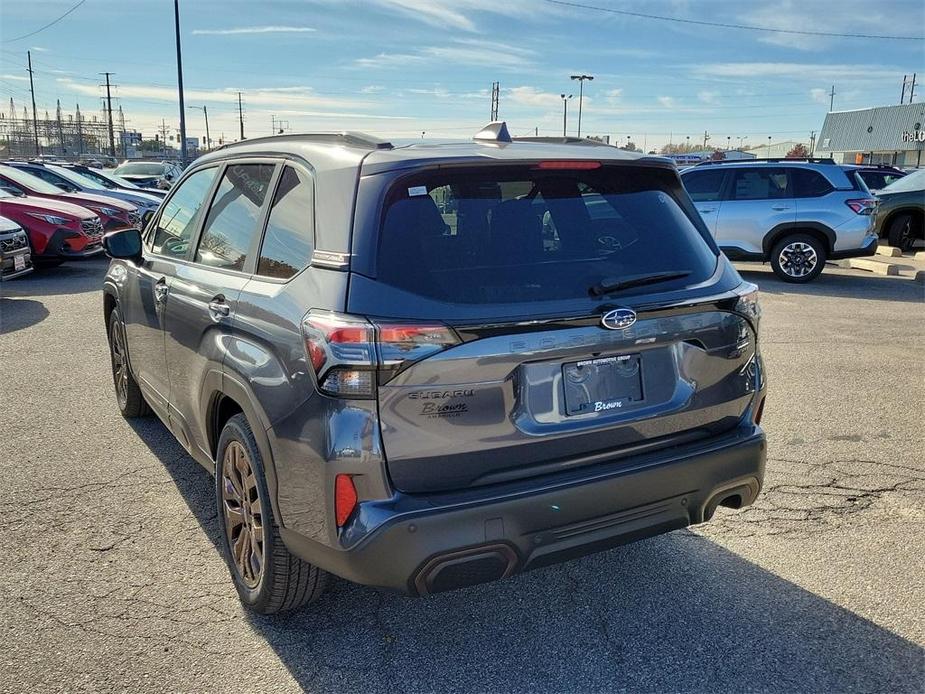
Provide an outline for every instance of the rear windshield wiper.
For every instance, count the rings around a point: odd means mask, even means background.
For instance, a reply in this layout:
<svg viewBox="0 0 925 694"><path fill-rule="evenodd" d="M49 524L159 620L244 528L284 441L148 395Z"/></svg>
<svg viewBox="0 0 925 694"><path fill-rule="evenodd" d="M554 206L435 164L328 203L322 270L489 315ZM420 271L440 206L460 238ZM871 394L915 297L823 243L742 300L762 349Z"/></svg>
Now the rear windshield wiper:
<svg viewBox="0 0 925 694"><path fill-rule="evenodd" d="M691 274L690 271L666 271L644 275L639 275L617 280L606 278L599 283L589 288L589 295L596 297L603 296L620 290L682 278Z"/></svg>

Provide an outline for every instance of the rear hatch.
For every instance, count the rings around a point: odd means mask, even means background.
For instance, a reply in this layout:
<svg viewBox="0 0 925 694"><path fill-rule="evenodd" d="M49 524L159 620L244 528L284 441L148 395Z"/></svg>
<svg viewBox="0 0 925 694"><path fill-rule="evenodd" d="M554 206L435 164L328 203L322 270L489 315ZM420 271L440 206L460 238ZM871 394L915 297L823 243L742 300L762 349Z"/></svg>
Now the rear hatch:
<svg viewBox="0 0 925 694"><path fill-rule="evenodd" d="M406 492L442 491L510 481L687 443L735 427L749 407L757 384L752 364L757 346L753 323L740 311L741 279L718 254L672 169L643 164L555 161L439 168L364 176L360 193L383 201L366 220L358 217L355 244L375 252L356 253L346 311L374 326L379 368L376 387L383 449L394 486Z"/></svg>

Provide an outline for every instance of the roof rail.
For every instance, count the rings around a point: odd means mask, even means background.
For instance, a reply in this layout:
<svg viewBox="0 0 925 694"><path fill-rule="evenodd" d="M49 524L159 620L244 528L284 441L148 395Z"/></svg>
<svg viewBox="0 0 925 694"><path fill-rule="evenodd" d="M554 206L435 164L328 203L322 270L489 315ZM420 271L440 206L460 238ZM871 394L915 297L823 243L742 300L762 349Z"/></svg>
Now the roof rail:
<svg viewBox="0 0 925 694"><path fill-rule="evenodd" d="M785 158L758 158L736 159L712 160L707 160L698 163L694 166L698 166L761 162L800 162L824 164L837 164L832 158L801 157L791 158L783 157Z"/></svg>
<svg viewBox="0 0 925 694"><path fill-rule="evenodd" d="M571 144L591 146L601 146L612 147L609 144L595 140L570 136L520 136L512 138L514 142L530 142L552 144Z"/></svg>
<svg viewBox="0 0 925 694"><path fill-rule="evenodd" d="M215 149L215 151L248 144L268 142L279 139L296 139L300 141L338 144L365 149L392 149L393 145L389 142L358 131L342 131L340 132L312 133L302 133L265 136L257 138L247 139L232 143L225 144Z"/></svg>

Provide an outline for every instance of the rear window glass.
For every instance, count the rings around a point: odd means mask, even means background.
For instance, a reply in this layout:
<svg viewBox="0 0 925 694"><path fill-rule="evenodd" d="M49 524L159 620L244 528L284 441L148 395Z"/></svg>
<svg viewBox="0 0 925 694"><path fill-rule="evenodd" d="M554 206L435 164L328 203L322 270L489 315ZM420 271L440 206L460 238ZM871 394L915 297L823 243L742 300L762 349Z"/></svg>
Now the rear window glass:
<svg viewBox="0 0 925 694"><path fill-rule="evenodd" d="M685 278L649 286L652 292L706 280L713 272L718 259L697 228L675 200L676 180L673 172L625 167L604 167L593 170L540 170L524 166L490 169L429 172L400 180L388 195L379 241L377 279L387 284L439 301L480 304L587 298L592 285L655 272L675 271L691 273Z"/></svg>
<svg viewBox="0 0 925 694"><path fill-rule="evenodd" d="M807 169L793 168L790 172L796 197L802 198L819 197L827 194L833 190L832 185L819 173L815 171Z"/></svg>
<svg viewBox="0 0 925 694"><path fill-rule="evenodd" d="M718 170L709 170L707 171L699 171L685 174L682 178L684 185L692 200L696 202L709 201L717 201L720 197L725 177L725 172Z"/></svg>

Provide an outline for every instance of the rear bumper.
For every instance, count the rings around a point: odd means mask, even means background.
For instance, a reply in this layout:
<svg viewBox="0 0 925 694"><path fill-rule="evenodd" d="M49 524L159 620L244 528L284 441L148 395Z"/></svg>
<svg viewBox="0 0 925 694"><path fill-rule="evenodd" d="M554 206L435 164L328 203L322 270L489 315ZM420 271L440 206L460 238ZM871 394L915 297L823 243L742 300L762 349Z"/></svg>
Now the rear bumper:
<svg viewBox="0 0 925 694"><path fill-rule="evenodd" d="M759 427L746 424L730 434L688 447L667 449L634 459L602 464L565 478L533 483L533 487L427 496L397 494L387 501L362 503L358 516L344 529L341 539L347 548L326 547L288 529L281 530L283 540L293 554L353 582L390 588L411 594L424 594L481 583L709 520L718 505L746 506L755 500L763 483L766 453L765 435ZM375 520L376 529L364 533L351 544L351 524L367 527Z"/></svg>
<svg viewBox="0 0 925 694"><path fill-rule="evenodd" d="M833 251L828 258L830 260L837 260L855 257L863 257L875 255L878 245L878 238L875 236L866 236L861 246L857 248L838 251Z"/></svg>

